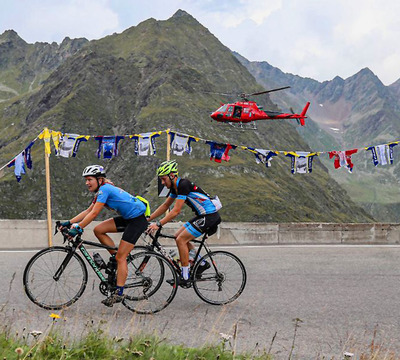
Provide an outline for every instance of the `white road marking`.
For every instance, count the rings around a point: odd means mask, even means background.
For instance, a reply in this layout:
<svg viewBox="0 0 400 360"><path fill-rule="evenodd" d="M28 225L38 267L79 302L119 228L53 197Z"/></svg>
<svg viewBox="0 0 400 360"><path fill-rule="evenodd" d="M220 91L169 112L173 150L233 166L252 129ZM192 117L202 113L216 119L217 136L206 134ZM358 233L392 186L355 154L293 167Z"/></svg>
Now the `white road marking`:
<svg viewBox="0 0 400 360"><path fill-rule="evenodd" d="M400 245L392 244L385 245L381 244L303 244L297 245L293 244L281 245L224 245L212 244L209 248L230 249L241 248L245 249L260 248L400 248ZM0 253L36 253L42 249L31 249L29 250L0 250ZM95 250L96 252L105 251L104 249L90 248L86 248L91 251ZM164 246L165 249L170 249L175 247L168 246Z"/></svg>

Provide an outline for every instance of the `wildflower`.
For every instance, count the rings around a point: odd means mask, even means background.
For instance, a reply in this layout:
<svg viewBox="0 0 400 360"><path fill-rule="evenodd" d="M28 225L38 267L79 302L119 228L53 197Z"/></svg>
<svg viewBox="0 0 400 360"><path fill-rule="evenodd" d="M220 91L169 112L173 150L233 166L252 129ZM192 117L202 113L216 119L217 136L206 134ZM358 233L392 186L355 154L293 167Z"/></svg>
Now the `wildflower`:
<svg viewBox="0 0 400 360"><path fill-rule="evenodd" d="M220 336L223 341L229 341L232 337L232 335L224 334L225 333L220 333Z"/></svg>
<svg viewBox="0 0 400 360"><path fill-rule="evenodd" d="M344 359L350 359L355 355L352 353L348 352L344 352L343 357L344 355Z"/></svg>
<svg viewBox="0 0 400 360"><path fill-rule="evenodd" d="M48 315L52 318L53 318L53 320L62 318L57 314L51 313L53 314Z"/></svg>
<svg viewBox="0 0 400 360"><path fill-rule="evenodd" d="M15 351L18 355L19 356L23 354L24 352L24 350L20 347L19 347L15 349Z"/></svg>
<svg viewBox="0 0 400 360"><path fill-rule="evenodd" d="M33 330L35 331L31 331L29 334L36 338L37 337L41 335L42 333L42 331L37 331Z"/></svg>

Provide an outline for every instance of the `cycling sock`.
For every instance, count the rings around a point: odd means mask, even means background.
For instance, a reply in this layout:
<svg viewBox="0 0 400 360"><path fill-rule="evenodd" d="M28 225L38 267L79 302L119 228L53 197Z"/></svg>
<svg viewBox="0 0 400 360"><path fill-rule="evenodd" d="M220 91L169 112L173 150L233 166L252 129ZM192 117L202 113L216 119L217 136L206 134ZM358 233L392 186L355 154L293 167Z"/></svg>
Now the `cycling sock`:
<svg viewBox="0 0 400 360"><path fill-rule="evenodd" d="M124 286L116 286L116 291L117 295L121 296L122 294L123 296Z"/></svg>
<svg viewBox="0 0 400 360"><path fill-rule="evenodd" d="M188 280L189 278L189 266L183 266L185 267L181 267L182 276L184 280Z"/></svg>

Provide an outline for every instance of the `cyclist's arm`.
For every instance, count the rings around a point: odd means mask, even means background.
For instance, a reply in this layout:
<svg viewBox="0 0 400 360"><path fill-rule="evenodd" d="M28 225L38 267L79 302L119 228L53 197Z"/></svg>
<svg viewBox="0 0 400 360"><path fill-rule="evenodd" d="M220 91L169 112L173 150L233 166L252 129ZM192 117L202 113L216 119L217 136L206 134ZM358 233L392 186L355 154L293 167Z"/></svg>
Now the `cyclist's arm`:
<svg viewBox="0 0 400 360"><path fill-rule="evenodd" d="M94 206L93 202L88 208L80 213L70 220L71 223L76 223L82 221L86 216L88 214L91 212Z"/></svg>
<svg viewBox="0 0 400 360"><path fill-rule="evenodd" d="M174 219L174 218L180 214L182 208L185 203L185 200L183 199L176 199L176 200L175 204L173 208L164 218L160 220L160 222L162 226Z"/></svg>
<svg viewBox="0 0 400 360"><path fill-rule="evenodd" d="M100 202L96 202L93 206L90 212L88 212L84 218L80 221L79 226L82 228L86 227L89 224L98 216L100 212L103 208L105 204Z"/></svg>
<svg viewBox="0 0 400 360"><path fill-rule="evenodd" d="M168 197L163 204L162 204L152 213L148 219L148 221L151 221L156 218L165 213L169 208L172 204L174 202L175 198Z"/></svg>

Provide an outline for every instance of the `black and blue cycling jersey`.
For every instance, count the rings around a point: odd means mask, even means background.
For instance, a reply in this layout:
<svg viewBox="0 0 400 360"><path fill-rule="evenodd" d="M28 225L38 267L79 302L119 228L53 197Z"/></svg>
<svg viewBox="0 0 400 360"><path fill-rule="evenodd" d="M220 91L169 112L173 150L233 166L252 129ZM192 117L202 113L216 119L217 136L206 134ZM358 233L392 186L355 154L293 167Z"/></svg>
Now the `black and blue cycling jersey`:
<svg viewBox="0 0 400 360"><path fill-rule="evenodd" d="M209 195L189 180L188 179L178 178L177 181L177 191L173 188L170 189L169 197L174 198L185 200L185 202L197 215L201 215L212 214L217 212L216 208L210 199Z"/></svg>

